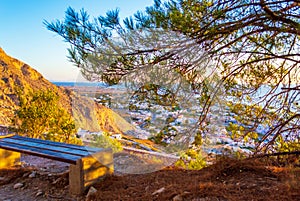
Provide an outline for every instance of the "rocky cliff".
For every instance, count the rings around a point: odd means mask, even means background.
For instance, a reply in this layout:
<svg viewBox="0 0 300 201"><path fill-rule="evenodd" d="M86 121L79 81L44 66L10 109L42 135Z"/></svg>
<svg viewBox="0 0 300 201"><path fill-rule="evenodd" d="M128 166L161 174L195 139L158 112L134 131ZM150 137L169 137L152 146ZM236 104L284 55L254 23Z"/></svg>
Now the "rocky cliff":
<svg viewBox="0 0 300 201"><path fill-rule="evenodd" d="M22 88L24 93L40 90L51 90L58 94L60 98L60 104L68 110L73 116L76 122L77 126L83 129L93 131L97 131L101 130L122 133L134 129L131 124L125 121L123 118L113 111L103 106L96 103L92 100L88 98L80 96L74 92L62 87L58 87L47 80L38 72L26 64L16 59L9 56L0 47L0 124L5 125L10 125L15 111L18 107L18 99L16 95L16 90Z"/></svg>

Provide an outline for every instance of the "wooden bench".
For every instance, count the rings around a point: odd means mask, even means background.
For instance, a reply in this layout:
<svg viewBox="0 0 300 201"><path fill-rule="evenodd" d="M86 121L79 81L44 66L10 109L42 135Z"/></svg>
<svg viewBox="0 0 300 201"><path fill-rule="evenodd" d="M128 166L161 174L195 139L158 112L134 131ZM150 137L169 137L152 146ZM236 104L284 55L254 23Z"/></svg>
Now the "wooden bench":
<svg viewBox="0 0 300 201"><path fill-rule="evenodd" d="M20 163L21 152L22 153L55 160L71 164L70 165L69 170L69 189L71 194L75 195L79 195L83 194L87 187L93 184L105 175L113 173L113 155L111 149L102 149L83 146L75 145L44 140L18 136L19 135L12 135L8 136L0 136L0 168L5 168Z"/></svg>

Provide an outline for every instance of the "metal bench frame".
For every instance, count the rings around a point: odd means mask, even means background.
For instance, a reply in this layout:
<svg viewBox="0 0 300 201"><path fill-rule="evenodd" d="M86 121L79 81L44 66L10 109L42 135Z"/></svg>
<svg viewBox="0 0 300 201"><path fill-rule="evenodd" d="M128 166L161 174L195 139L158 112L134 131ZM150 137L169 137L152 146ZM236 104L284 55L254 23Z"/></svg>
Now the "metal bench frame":
<svg viewBox="0 0 300 201"><path fill-rule="evenodd" d="M10 135L0 138L0 168L6 168L20 163L20 159L21 153L27 154L59 161L71 164L70 165L69 170L69 186L70 194L79 195L83 194L88 187L98 181L104 176L108 174L112 174L114 169L113 164L113 155L111 149L103 149L69 144L38 139L23 137L16 135Z"/></svg>

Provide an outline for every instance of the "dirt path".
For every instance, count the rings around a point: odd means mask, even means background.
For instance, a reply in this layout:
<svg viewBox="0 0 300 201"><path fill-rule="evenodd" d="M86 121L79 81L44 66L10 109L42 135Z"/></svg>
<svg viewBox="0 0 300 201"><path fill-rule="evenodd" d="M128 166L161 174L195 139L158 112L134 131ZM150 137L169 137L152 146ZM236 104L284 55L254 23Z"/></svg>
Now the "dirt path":
<svg viewBox="0 0 300 201"><path fill-rule="evenodd" d="M68 172L69 164L56 161L28 155L22 155L21 159L22 163L21 167L4 170L0 172L0 201L10 201L55 200L85 200L85 197L72 197L68 195ZM114 154L114 161L115 175L134 174L142 174L156 171L162 169L174 161L167 159L160 159L156 157L147 157L142 154L137 154L133 155L125 152L123 153ZM16 188L17 184L21 187Z"/></svg>
<svg viewBox="0 0 300 201"><path fill-rule="evenodd" d="M198 171L192 171L169 168L160 171L162 161L156 158L151 164L148 157L134 156L124 153L115 155L115 162L116 174L108 177L94 186L97 191L94 195L90 196L88 200L105 200L109 201L114 200L147 200L171 200L178 201L182 200L205 201L246 200L261 200L265 201L274 200L300 200L300 168L295 168L291 169L285 168L274 167L262 162L245 160L246 161L227 160L221 161L216 164ZM68 176L66 164L53 161L44 161L33 158L27 158L31 163L38 162L34 168L30 166L9 169L0 171L0 201L44 201L48 200L53 201L66 201L64 200L77 201L86 200L86 196L78 197L73 197L68 194ZM138 171L138 174L124 174L130 172ZM154 168L158 171L153 172Z"/></svg>

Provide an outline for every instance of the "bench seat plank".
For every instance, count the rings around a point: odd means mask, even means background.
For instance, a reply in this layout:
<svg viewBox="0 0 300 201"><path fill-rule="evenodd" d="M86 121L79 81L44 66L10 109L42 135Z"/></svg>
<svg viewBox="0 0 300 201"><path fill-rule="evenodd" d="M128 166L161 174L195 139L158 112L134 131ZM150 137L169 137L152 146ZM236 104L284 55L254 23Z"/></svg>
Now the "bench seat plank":
<svg viewBox="0 0 300 201"><path fill-rule="evenodd" d="M78 150L89 151L87 152L95 153L101 151L101 149L99 148L90 147L78 145L64 143L51 141L49 140L45 140L33 138L18 136L19 135L15 135L11 137L8 138L12 139L16 139L26 141L33 142L37 142L41 144L51 145L56 146L64 147L77 149Z"/></svg>
<svg viewBox="0 0 300 201"><path fill-rule="evenodd" d="M77 160L81 158L80 156L73 155L71 154L55 152L56 151L45 150L41 148L28 147L28 146L14 144L13 147L11 144L4 142L1 139L0 141L0 148L7 149L7 150L19 152L32 155L46 158L68 163L72 164L76 164Z"/></svg>
<svg viewBox="0 0 300 201"><path fill-rule="evenodd" d="M71 194L78 195L82 195L86 189L104 176L113 173L113 154L111 149L94 148L90 147L69 144L25 137L14 135L15 136L9 135L10 136L0 137L0 168L16 165L17 162L20 162L21 153L23 153L35 156L46 158L63 162L70 163L69 172L69 189Z"/></svg>
<svg viewBox="0 0 300 201"><path fill-rule="evenodd" d="M69 148L59 146L55 146L46 144L42 144L37 142L32 142L28 141L18 140L11 138L6 138L1 140L1 141L7 143L12 145L10 146L18 145L22 145L30 147L37 148L44 150L48 150L53 151L75 155L79 156L84 157L91 154L88 151L84 150L80 150Z"/></svg>

